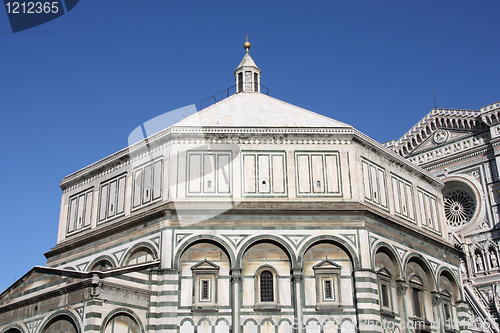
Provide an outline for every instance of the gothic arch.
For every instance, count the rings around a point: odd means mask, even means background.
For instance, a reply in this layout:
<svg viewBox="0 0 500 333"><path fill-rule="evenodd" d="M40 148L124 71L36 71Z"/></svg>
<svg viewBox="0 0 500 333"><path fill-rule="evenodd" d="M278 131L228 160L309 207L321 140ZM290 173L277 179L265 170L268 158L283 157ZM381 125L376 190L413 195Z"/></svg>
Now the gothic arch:
<svg viewBox="0 0 500 333"><path fill-rule="evenodd" d="M260 235L251 238L244 243L238 253L237 259L235 267L238 268L242 268L242 259L246 251L252 246L259 243L270 243L275 245L282 249L289 257L291 267L296 267L297 262L295 258L293 250L290 245L285 240L275 236L271 235L266 235L264 236Z"/></svg>
<svg viewBox="0 0 500 333"><path fill-rule="evenodd" d="M142 333L146 333L143 325L139 317L131 310L127 308L117 308L107 314L105 318L103 319L101 328L101 332L105 332L105 330L109 322L115 317L119 315L124 315L129 317L133 319L138 325Z"/></svg>
<svg viewBox="0 0 500 333"><path fill-rule="evenodd" d="M359 260L354 249L345 241L335 236L329 235L322 235L313 238L306 242L301 248L298 255L298 263L302 268L303 264L303 258L306 251L313 246L318 243L326 242L327 243L329 242L340 247L342 249L348 254L353 264L353 269L358 269L360 266Z"/></svg>
<svg viewBox="0 0 500 333"><path fill-rule="evenodd" d="M179 261L185 251L190 247L198 243L210 243L215 245L221 249L225 253L229 259L231 268L235 261L234 254L229 244L223 240L215 236L209 235L197 235L192 237L186 241L180 246L176 252L174 259L174 268L179 268Z"/></svg>
<svg viewBox="0 0 500 333"><path fill-rule="evenodd" d="M80 324L79 320L77 315L68 310L61 310L55 312L42 321L40 325L41 329L39 332L43 332L49 325L56 321L60 319L65 319L71 322L75 328L77 332L77 333L81 333L82 331L79 324Z"/></svg>
<svg viewBox="0 0 500 333"><path fill-rule="evenodd" d="M159 258L157 249L156 248L153 244L146 242L139 242L128 249L123 257L121 262L121 266L125 266L130 258L131 255L137 250L141 248L146 248L151 251L154 257L154 259L158 259Z"/></svg>

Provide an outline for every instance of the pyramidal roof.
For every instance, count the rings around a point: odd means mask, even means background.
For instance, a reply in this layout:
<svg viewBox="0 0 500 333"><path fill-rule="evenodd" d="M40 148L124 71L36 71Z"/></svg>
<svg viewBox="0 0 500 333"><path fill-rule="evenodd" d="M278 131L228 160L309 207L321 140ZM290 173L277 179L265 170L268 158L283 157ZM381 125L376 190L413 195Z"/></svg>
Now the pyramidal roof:
<svg viewBox="0 0 500 333"><path fill-rule="evenodd" d="M239 65L237 68L238 69L245 66L249 66L258 68L254 61L251 57L249 53L250 52L246 52L245 56L244 56Z"/></svg>
<svg viewBox="0 0 500 333"><path fill-rule="evenodd" d="M189 127L193 126L212 127L262 127L301 128L352 128L351 126L327 117L268 96L260 92L260 81L261 71L256 65L249 53L250 44L247 39L244 45L246 52L235 72L237 93L178 122L172 127Z"/></svg>
<svg viewBox="0 0 500 333"><path fill-rule="evenodd" d="M189 127L193 126L214 127L274 127L297 128L352 128L351 126L319 114L290 104L258 92L246 93L242 92L229 97L178 122L174 127Z"/></svg>

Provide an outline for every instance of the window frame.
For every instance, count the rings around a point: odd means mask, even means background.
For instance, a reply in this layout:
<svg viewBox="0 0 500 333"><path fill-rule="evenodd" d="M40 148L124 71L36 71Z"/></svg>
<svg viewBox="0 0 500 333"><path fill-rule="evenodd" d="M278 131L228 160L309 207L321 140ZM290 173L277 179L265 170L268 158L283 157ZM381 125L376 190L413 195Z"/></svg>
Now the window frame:
<svg viewBox="0 0 500 333"><path fill-rule="evenodd" d="M410 278L410 286L413 317L421 320L425 320L426 316L424 305L424 286L420 278L416 274ZM418 298L418 306L416 306L415 294ZM419 313L417 316L416 309L417 307Z"/></svg>
<svg viewBox="0 0 500 333"><path fill-rule="evenodd" d="M280 311L279 310L280 305L279 300L279 276L277 272L273 266L265 265L258 268L255 273L254 278L255 285L254 286L254 299L255 297L254 310ZM262 301L261 294L261 290L262 282L261 278L263 272L268 272L272 275L273 297L273 301Z"/></svg>
<svg viewBox="0 0 500 333"><path fill-rule="evenodd" d="M337 264L330 260L327 259L322 261L313 267L314 272L315 276L316 290L316 302L317 310L322 308L326 308L339 307L341 302L340 297L340 278L341 266ZM332 297L330 298L326 298L326 281L330 281Z"/></svg>
<svg viewBox="0 0 500 333"><path fill-rule="evenodd" d="M393 313L394 302L392 295L392 288L391 283L392 279L392 275L386 267L383 267L377 271L379 290L379 300L380 308L382 312L386 312ZM386 291L384 294L384 286ZM385 299L387 297L387 305Z"/></svg>
<svg viewBox="0 0 500 333"><path fill-rule="evenodd" d="M191 267L193 281L192 304L192 311L217 311L218 299L218 286L219 266L207 260L204 260ZM208 281L208 299L203 299L203 282Z"/></svg>

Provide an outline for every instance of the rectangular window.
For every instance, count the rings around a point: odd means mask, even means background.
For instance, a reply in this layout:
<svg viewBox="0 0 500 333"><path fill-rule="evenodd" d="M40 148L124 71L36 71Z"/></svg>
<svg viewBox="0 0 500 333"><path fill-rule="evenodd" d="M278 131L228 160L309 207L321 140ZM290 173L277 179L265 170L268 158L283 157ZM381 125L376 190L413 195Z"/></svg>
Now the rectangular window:
<svg viewBox="0 0 500 333"><path fill-rule="evenodd" d="M381 284L381 296L382 307L389 308L390 308L390 306L389 289L387 284L383 283L384 284Z"/></svg>
<svg viewBox="0 0 500 333"><path fill-rule="evenodd" d="M243 75L240 71L240 73L238 73L238 92L242 92L243 90Z"/></svg>
<svg viewBox="0 0 500 333"><path fill-rule="evenodd" d="M420 290L416 288L412 288L413 304L414 316L418 318L422 318L421 304L420 295L421 291Z"/></svg>
<svg viewBox="0 0 500 333"><path fill-rule="evenodd" d="M324 291L324 299L327 300L332 300L334 299L333 295L333 283L332 279L324 279L324 283L323 287Z"/></svg>
<svg viewBox="0 0 500 333"><path fill-rule="evenodd" d="M210 301L210 280L206 279L202 279L201 281L200 279L200 301Z"/></svg>
<svg viewBox="0 0 500 333"><path fill-rule="evenodd" d="M258 74L256 73L254 73L254 91L257 92L259 91Z"/></svg>
<svg viewBox="0 0 500 333"><path fill-rule="evenodd" d="M446 323L444 324L450 325L451 321L450 308L448 304L446 303L443 304L444 308L444 312Z"/></svg>

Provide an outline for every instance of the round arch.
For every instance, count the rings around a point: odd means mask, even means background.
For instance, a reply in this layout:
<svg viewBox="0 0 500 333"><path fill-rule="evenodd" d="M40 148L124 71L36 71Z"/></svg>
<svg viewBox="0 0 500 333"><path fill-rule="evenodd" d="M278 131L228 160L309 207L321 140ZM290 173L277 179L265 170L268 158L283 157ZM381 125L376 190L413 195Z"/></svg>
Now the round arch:
<svg viewBox="0 0 500 333"><path fill-rule="evenodd" d="M245 325L249 322L251 322L255 324L256 326L258 325L256 320L251 318L247 319L243 322L243 325Z"/></svg>
<svg viewBox="0 0 500 333"><path fill-rule="evenodd" d="M383 241L381 242L376 243L372 250L371 259L372 265L372 269L375 270L375 257L378 252L381 251L389 256L394 263L396 264L399 275L394 278L399 279L405 274L402 270L402 266L403 266L400 260L396 254L396 252L393 246Z"/></svg>
<svg viewBox="0 0 500 333"><path fill-rule="evenodd" d="M354 249L348 244L343 240L335 236L331 235L322 235L313 238L306 242L301 248L299 252L298 258L298 262L302 268L303 264L303 260L305 252L314 245L318 243L327 242L333 243L333 244L338 246L346 252L350 258L353 264L353 269L358 269L360 266L359 260Z"/></svg>
<svg viewBox="0 0 500 333"><path fill-rule="evenodd" d="M425 271L426 271L430 278L431 286L429 286L430 291L436 290L437 281L436 277L430 268L431 266L426 258L421 255L422 254L411 252L405 259L403 267L404 277L408 282L408 278L406 275L406 270L409 262L413 260L414 261L421 265L424 270Z"/></svg>
<svg viewBox="0 0 500 333"><path fill-rule="evenodd" d="M19 332L24 333L29 331L20 325L22 324L13 323L15 324L11 324L6 327L1 331L0 332L3 333L8 333Z"/></svg>
<svg viewBox="0 0 500 333"><path fill-rule="evenodd" d="M63 319L70 321L76 329L77 333L81 333L82 331L79 324L78 316L70 311L68 310L61 310L55 312L49 316L44 320L42 322L39 327L43 327L42 328L39 332L43 332L47 327L53 323L58 320Z"/></svg>
<svg viewBox="0 0 500 333"><path fill-rule="evenodd" d="M229 327L230 325L229 321L225 318L220 318L216 320L215 324L216 326L221 322L225 322Z"/></svg>
<svg viewBox="0 0 500 333"><path fill-rule="evenodd" d="M91 268L96 264L101 261L106 261L110 262L113 268L116 268L117 266L116 262L115 262L111 256L107 255L101 255L92 261L87 267L87 271L91 271Z"/></svg>
<svg viewBox="0 0 500 333"><path fill-rule="evenodd" d="M146 333L143 325L141 321L137 315L131 310L127 308L117 308L107 314L103 321L102 320L101 332L105 332L105 330L109 322L115 317L122 314L131 318L138 324L142 333Z"/></svg>
<svg viewBox="0 0 500 333"><path fill-rule="evenodd" d="M181 326L186 322L188 322L192 324L194 328L194 324L195 325L193 320L190 318L185 318L181 320L180 325Z"/></svg>
<svg viewBox="0 0 500 333"><path fill-rule="evenodd" d="M273 324L273 326L275 325L274 321L270 318L264 318L261 322L261 324L259 325L263 326L266 322L270 322L272 326Z"/></svg>
<svg viewBox="0 0 500 333"><path fill-rule="evenodd" d="M154 259L158 259L158 252L155 246L152 244L145 242L139 242L128 249L123 257L120 266L125 266L128 261L130 257L133 253L141 248L146 248L151 251L154 257Z"/></svg>
<svg viewBox="0 0 500 333"><path fill-rule="evenodd" d="M437 286L436 290L440 292L439 287L440 280L441 276L443 276L447 277L454 286L454 290L451 291L454 292L456 299L462 299L461 289L458 282L459 280L456 275L452 270L445 266L443 266L438 269L437 273Z"/></svg>
<svg viewBox="0 0 500 333"><path fill-rule="evenodd" d="M207 322L208 326L212 326L211 322L208 318L204 317L205 318L201 318L198 322L196 326L199 326L197 327L202 326L200 325L204 322Z"/></svg>
<svg viewBox="0 0 500 333"><path fill-rule="evenodd" d="M219 247L228 256L230 263L231 268L235 261L234 254L230 247L228 243L221 239L215 236L209 235L199 235L192 237L184 242L179 248L176 252L174 259L174 268L179 269L179 261L184 252L190 247L195 244L204 242L213 244Z"/></svg>
<svg viewBox="0 0 500 333"><path fill-rule="evenodd" d="M260 236L255 236L245 242L242 246L238 254L235 267L238 268L242 268L242 259L246 251L252 246L259 243L265 243L267 242L275 245L282 249L288 256L290 261L291 267L296 267L297 262L292 248L285 240L278 237L272 235L268 235L264 236L258 235Z"/></svg>

